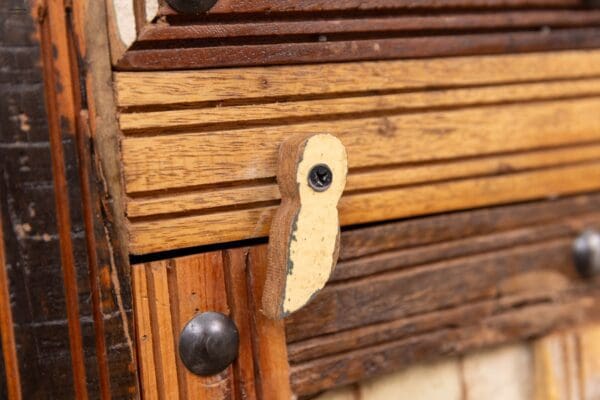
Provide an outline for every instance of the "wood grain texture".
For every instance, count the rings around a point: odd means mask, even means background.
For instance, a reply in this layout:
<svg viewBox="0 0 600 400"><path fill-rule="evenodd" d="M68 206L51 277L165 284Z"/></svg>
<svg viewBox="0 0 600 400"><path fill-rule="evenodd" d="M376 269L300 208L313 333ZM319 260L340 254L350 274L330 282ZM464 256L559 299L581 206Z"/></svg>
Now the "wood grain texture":
<svg viewBox="0 0 600 400"><path fill-rule="evenodd" d="M599 318L597 311L598 295L594 282L585 282L576 274L571 258L571 242L582 229L600 224L600 216L597 212L597 196L586 195L561 200L515 205L415 219L343 232L341 258L332 281L305 307L285 320L293 391L299 395L307 395L325 389L354 382L407 366L413 363L523 339Z"/></svg>
<svg viewBox="0 0 600 400"><path fill-rule="evenodd" d="M349 0L325 1L303 0L304 1L285 0L281 1L265 0L254 1L250 0L220 0L210 9L208 13L228 13L268 12L313 11L346 10L390 9L399 8L403 9L428 8L438 8L487 7L491 8L506 7L556 7L577 6L583 4L578 0L427 0L423 1L403 0L377 0L373 1ZM159 9L159 13L163 15L175 13L170 7L164 6Z"/></svg>
<svg viewBox="0 0 600 400"><path fill-rule="evenodd" d="M471 34L423 37L370 39L363 40L310 42L275 44L253 44L244 46L190 47L139 50L126 52L116 65L120 70L152 70L206 68L263 65L304 64L317 61L322 62L356 61L407 58L423 58L434 57L552 51L574 49L591 49L600 47L599 34L600 30L596 28L581 28L577 29L544 30L502 33Z"/></svg>
<svg viewBox="0 0 600 400"><path fill-rule="evenodd" d="M188 321L198 312L213 311L229 314L222 256L221 251L182 258L133 266L137 330L136 334L139 347L139 360L145 398L199 398L229 399L236 398L233 389L234 379L232 366L221 373L210 377L200 377L193 374L184 366L178 356L177 344L180 332Z"/></svg>
<svg viewBox="0 0 600 400"><path fill-rule="evenodd" d="M269 266L261 303L263 313L269 318L280 319L299 309L324 287L335 267L339 252L339 229L338 203L346 184L347 168L347 152L337 137L326 134L293 136L285 141L279 149L277 181L282 195L282 201L273 219L269 240ZM330 175L329 180L323 191L311 186L312 169L320 165L327 167Z"/></svg>
<svg viewBox="0 0 600 400"><path fill-rule="evenodd" d="M273 320L266 317L261 311L260 300L262 296L267 275L267 246L258 246L250 248L247 271L248 276L250 300L249 304L252 314L253 324L252 337L255 361L257 397L266 400L291 399L290 376L287 353L285 329L283 320Z"/></svg>
<svg viewBox="0 0 600 400"><path fill-rule="evenodd" d="M7 267L5 256L3 229L4 224L0 208L0 328L0 334L3 363L0 371L4 376L0 378L0 382L4 382L6 392L3 394L11 399L18 400L22 399L21 382L15 337L9 288L8 276L6 271Z"/></svg>
<svg viewBox="0 0 600 400"><path fill-rule="evenodd" d="M249 99L265 97L281 97L303 95L334 94L383 90L401 90L472 85L590 77L599 75L600 52L596 50L533 54L493 56L467 57L445 58L426 60L383 61L299 66L289 66L261 67L199 71L148 72L119 72L114 75L118 107L191 103L234 99Z"/></svg>
<svg viewBox="0 0 600 400"><path fill-rule="evenodd" d="M600 119L596 119L600 89L597 51L569 52L530 55L359 63L308 66L149 73L117 73L115 79L121 113L119 122L125 135L121 146L131 252L137 254L266 236L280 195L275 183L279 143L294 135L324 132L337 136L348 149L350 163L347 189L340 203L341 224L348 225L595 190L595 180L576 177L595 173L600 127Z"/></svg>

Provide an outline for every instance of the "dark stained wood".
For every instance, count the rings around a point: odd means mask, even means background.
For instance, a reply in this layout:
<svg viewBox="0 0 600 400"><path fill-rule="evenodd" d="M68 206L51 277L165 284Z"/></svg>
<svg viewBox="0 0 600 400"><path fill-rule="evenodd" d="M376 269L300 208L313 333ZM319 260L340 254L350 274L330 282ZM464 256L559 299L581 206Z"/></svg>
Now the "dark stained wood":
<svg viewBox="0 0 600 400"><path fill-rule="evenodd" d="M599 193L561 199L446 214L353 229L342 233L341 259L329 284L306 306L286 319L286 325L292 389L296 395L307 395L402 368L410 364L539 335L575 324L599 319L598 304L600 297L596 281L587 281L578 276L573 265L571 251L572 241L583 229L600 227Z"/></svg>
<svg viewBox="0 0 600 400"><path fill-rule="evenodd" d="M489 8L512 7L557 7L578 6L582 5L582 0L373 0L369 1L359 0L303 0L299 1L291 0L219 0L208 12L208 14L233 13L282 12L305 11L360 10L393 9L415 9L450 8ZM177 13L164 2L159 11L159 15L170 15Z"/></svg>
<svg viewBox="0 0 600 400"><path fill-rule="evenodd" d="M553 200L520 204L444 214L397 222L391 222L346 231L342 233L341 261L349 260L374 254L444 242L451 242L478 235L482 236L525 227L529 228L550 223L564 218L593 213L600 210L600 194L589 194ZM343 278L342 267L335 275Z"/></svg>
<svg viewBox="0 0 600 400"><path fill-rule="evenodd" d="M360 36L365 34L392 35L431 31L452 31L458 34L465 31L499 29L523 29L558 28L592 26L600 23L600 11L588 10L539 10L535 11L518 11L483 13L420 15L395 15L371 16L360 18L319 18L302 17L302 19L257 21L235 21L224 23L173 23L147 24L137 37L138 43L153 41L155 46L160 46L162 41L241 38L252 38L276 35L280 42L283 36L296 35L325 35L320 40L336 38L338 34L347 33Z"/></svg>
<svg viewBox="0 0 600 400"><path fill-rule="evenodd" d="M446 357L517 340L517 339L543 335L553 330L569 327L587 320L596 320L600 318L599 305L599 293L597 291L588 295L580 295L573 299L568 296L551 304L536 304L526 307L515 306L514 310L490 316L471 324L459 323L427 333L354 350L350 352L321 358L291 367L291 379L293 391L297 395L307 395L326 389L347 384L383 373L400 369L415 363L442 357Z"/></svg>
<svg viewBox="0 0 600 400"><path fill-rule="evenodd" d="M156 70L261 65L346 61L404 58L414 58L485 54L489 54L593 48L600 46L600 30L592 28L544 30L529 32L517 32L395 38L303 43L284 43L250 44L243 46L230 45L207 47L193 47L135 50L127 51L116 65L121 70Z"/></svg>

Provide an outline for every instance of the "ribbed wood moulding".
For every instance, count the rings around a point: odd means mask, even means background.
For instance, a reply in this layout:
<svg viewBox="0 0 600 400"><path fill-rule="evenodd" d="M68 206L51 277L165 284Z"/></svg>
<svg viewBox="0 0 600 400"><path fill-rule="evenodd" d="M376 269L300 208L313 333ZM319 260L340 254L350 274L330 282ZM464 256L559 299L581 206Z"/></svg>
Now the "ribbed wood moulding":
<svg viewBox="0 0 600 400"><path fill-rule="evenodd" d="M283 139L299 132L326 132L338 136L348 149L350 173L345 193L340 204L341 224L349 225L591 191L600 187L600 51L568 51L552 53L418 60L229 69L205 71L115 73L115 80L122 133L122 156L131 252L138 254L266 236L279 195L275 180L277 148Z"/></svg>

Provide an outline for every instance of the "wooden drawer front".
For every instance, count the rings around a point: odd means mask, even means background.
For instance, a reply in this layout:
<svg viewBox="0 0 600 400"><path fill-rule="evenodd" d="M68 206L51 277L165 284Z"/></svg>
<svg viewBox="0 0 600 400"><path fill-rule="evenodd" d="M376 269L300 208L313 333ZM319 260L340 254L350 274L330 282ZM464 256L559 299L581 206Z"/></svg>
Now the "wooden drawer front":
<svg viewBox="0 0 600 400"><path fill-rule="evenodd" d="M260 313L260 301L266 268L266 245L232 249L133 266L134 294L142 387L147 398L154 398L158 392L166 398L195 398L192 394L203 394L208 398L287 399L290 392L302 396L398 370L419 362L546 334L552 330L600 319L600 295L596 282L579 277L572 262L571 243L583 228L600 228L600 193L566 198L454 213L380 225L343 232L341 259L328 286L304 308L283 321L270 321ZM195 313L214 310L229 314L240 330L240 354L234 365L217 376L202 379L189 373L178 360L176 345L181 328Z"/></svg>
<svg viewBox="0 0 600 400"><path fill-rule="evenodd" d="M121 145L131 253L138 254L266 236L279 195L275 180L277 149L282 140L293 134L327 132L339 137L348 150L350 172L345 193L340 204L341 225L351 225L589 191L600 188L600 78L600 51L578 51L543 54L305 66L152 73L117 73L115 77L120 111L120 126L124 135Z"/></svg>
<svg viewBox="0 0 600 400"><path fill-rule="evenodd" d="M165 1L149 0L107 0L114 66L123 70L163 70L208 67L239 66L426 57L450 55L490 54L600 47L600 11L590 9L590 2L583 0L428 0L424 1L380 0L298 1L290 0L238 1L218 0L208 11L186 15L175 12Z"/></svg>

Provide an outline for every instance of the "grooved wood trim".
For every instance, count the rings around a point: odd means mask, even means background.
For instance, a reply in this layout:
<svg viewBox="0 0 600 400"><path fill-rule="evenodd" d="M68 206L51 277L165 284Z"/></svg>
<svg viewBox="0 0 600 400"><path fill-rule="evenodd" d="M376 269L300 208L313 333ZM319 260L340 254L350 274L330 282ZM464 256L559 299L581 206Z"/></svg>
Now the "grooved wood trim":
<svg viewBox="0 0 600 400"><path fill-rule="evenodd" d="M121 151L131 253L138 254L267 236L270 221L280 197L275 181L278 145L290 135L324 132L336 135L348 149L350 171L346 190L339 207L342 226L591 191L600 188L596 175L600 144L600 51L570 51L558 53L356 63L285 67L228 69L207 71L115 73L115 81L122 132Z"/></svg>

